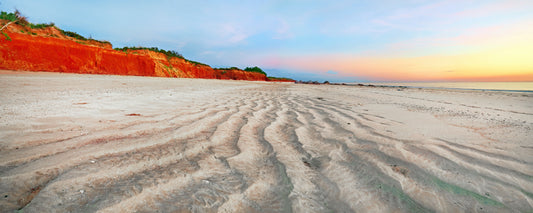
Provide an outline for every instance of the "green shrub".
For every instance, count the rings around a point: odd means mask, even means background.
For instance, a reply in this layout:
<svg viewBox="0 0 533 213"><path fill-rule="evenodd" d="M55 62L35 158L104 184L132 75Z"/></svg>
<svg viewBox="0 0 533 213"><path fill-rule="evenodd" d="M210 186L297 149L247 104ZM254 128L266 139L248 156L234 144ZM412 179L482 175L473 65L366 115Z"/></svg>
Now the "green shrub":
<svg viewBox="0 0 533 213"><path fill-rule="evenodd" d="M1 33L6 37L5 40L11 41L11 39L9 35L4 32Z"/></svg>
<svg viewBox="0 0 533 213"><path fill-rule="evenodd" d="M0 19L11 21L16 21L17 19L17 15L16 17L15 13L9 13L2 11L0 13Z"/></svg>
<svg viewBox="0 0 533 213"><path fill-rule="evenodd" d="M47 24L43 23L37 24L29 23L30 28L35 29L40 29L50 27L54 27L55 25L56 24L52 22Z"/></svg>
<svg viewBox="0 0 533 213"><path fill-rule="evenodd" d="M126 52L130 50L148 50L156 52L162 53L168 57L171 58L171 57L175 57L179 58L184 59L184 57L176 51L171 50L169 51L157 48L158 47L124 47L122 48L114 48L115 50L122 51Z"/></svg>
<svg viewBox="0 0 533 213"><path fill-rule="evenodd" d="M164 54L165 55L166 55L169 60L174 57L186 60L186 61L195 65L198 65L209 66L209 65L187 59L182 56L179 52L172 50L166 50L160 49L156 47L125 47L121 48L114 48L114 50L121 51L122 51L126 53L131 50L147 50Z"/></svg>
<svg viewBox="0 0 533 213"><path fill-rule="evenodd" d="M17 10L16 9L14 13L9 13L2 11L0 13L0 19L2 19L17 23L18 24L24 26L26 26L30 24L27 20L27 18L21 15L21 13Z"/></svg>
<svg viewBox="0 0 533 213"><path fill-rule="evenodd" d="M227 68L215 68L215 70L242 70L240 68L236 67L231 67Z"/></svg>
<svg viewBox="0 0 533 213"><path fill-rule="evenodd" d="M256 66L252 67L247 67L243 70L246 71L251 72L255 72L263 74L266 76L267 75L263 70Z"/></svg>
<svg viewBox="0 0 533 213"><path fill-rule="evenodd" d="M209 65L195 61L189 60L184 58L185 60L195 65L209 66Z"/></svg>
<svg viewBox="0 0 533 213"><path fill-rule="evenodd" d="M263 74L266 76L267 75L263 70L256 66L254 67L247 67L243 70L237 67L223 68L214 68L217 70L239 70L251 72L255 72Z"/></svg>
<svg viewBox="0 0 533 213"><path fill-rule="evenodd" d="M91 39L87 39L90 41L95 41L101 43L110 44L111 46L111 42L104 40L99 40Z"/></svg>
<svg viewBox="0 0 533 213"><path fill-rule="evenodd" d="M85 41L88 40L88 39L74 32L62 30L58 28L57 28L63 35L74 38L76 39Z"/></svg>
<svg viewBox="0 0 533 213"><path fill-rule="evenodd" d="M58 29L63 35L74 38L79 40L86 41L93 41L101 43L112 44L108 41L102 40L98 40L90 38L86 38L74 32L68 31L63 30L56 27L56 29ZM55 27L56 26L52 25L53 26ZM52 22L51 24L53 24Z"/></svg>

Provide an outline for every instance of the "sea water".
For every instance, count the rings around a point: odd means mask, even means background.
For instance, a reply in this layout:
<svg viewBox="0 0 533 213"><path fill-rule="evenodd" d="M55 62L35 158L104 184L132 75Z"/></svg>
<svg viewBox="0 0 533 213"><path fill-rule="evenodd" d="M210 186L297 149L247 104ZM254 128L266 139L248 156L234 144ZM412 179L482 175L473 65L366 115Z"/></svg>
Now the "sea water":
<svg viewBox="0 0 533 213"><path fill-rule="evenodd" d="M533 82L403 82L385 83L382 82L378 83L364 83L365 86L370 84L374 85L387 86L402 86L414 88L424 88L447 89L475 90L501 91L524 92L533 92Z"/></svg>

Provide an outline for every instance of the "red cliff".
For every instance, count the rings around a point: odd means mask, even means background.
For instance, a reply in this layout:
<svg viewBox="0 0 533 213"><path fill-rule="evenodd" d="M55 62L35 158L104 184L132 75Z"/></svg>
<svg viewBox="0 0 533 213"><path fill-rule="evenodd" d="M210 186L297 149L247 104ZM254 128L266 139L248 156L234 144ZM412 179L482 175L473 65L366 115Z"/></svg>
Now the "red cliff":
<svg viewBox="0 0 533 213"><path fill-rule="evenodd" d="M162 53L146 50L121 51L112 49L111 43L100 42L93 40L79 40L64 35L55 26L42 29L31 29L16 24L12 24L2 31L5 35L0 34L0 69L13 70L67 72L72 73L126 75L188 78L228 79L239 80L270 81L263 73L249 72L237 69L227 70L214 69L209 66L191 62L182 58L168 56ZM0 20L1 27L8 22L4 20Z"/></svg>

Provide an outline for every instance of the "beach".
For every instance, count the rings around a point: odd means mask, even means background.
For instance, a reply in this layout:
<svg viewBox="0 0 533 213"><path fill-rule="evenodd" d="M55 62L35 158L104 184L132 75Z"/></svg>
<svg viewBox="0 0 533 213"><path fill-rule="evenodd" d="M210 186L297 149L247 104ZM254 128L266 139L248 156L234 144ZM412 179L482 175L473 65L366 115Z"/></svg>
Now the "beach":
<svg viewBox="0 0 533 213"><path fill-rule="evenodd" d="M319 212L533 212L533 93L331 85L311 85L284 83L197 79L0 71L0 205L5 213L20 209L27 212Z"/></svg>

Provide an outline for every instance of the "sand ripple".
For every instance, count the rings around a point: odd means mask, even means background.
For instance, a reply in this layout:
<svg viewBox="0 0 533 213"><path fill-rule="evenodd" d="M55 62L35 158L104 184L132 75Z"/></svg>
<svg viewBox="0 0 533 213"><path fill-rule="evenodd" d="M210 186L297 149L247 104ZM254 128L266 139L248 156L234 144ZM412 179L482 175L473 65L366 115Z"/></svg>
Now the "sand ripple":
<svg viewBox="0 0 533 213"><path fill-rule="evenodd" d="M359 87L202 80L48 74L15 74L7 72L0 76L1 93L0 144L0 205L3 212L21 209L27 212L153 212L352 212L356 211L371 212L527 212L533 210L533 147L531 139L533 123L532 96L528 94L492 93L411 89L402 91L388 88L363 88Z"/></svg>

